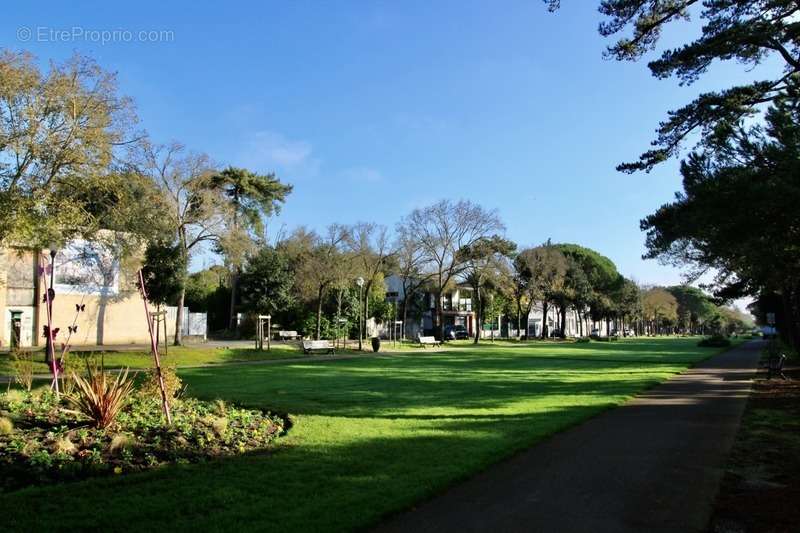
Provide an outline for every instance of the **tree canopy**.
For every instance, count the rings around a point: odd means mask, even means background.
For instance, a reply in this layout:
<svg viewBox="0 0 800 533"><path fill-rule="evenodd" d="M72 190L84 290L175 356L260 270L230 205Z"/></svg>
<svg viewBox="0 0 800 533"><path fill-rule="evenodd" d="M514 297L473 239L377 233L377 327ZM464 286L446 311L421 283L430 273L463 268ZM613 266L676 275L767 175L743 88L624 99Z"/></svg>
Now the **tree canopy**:
<svg viewBox="0 0 800 533"><path fill-rule="evenodd" d="M701 35L687 43L662 51L660 57L648 63L652 76L662 79L675 76L681 84L693 84L716 62L735 61L747 70L773 59L779 66L762 79L701 94L690 103L668 114L668 118L659 125L652 149L642 154L638 161L620 164L618 169L627 172L652 169L655 165L678 153L681 145L692 133L700 130L701 142L730 129L742 119L759 113L762 105L773 101L785 93L800 72L800 4L794 1L778 0L601 0L598 9L606 18L599 26L601 36L611 37L630 30L607 47L605 56L622 61L637 60L656 48L666 26L695 17L703 20ZM544 0L552 11L560 6L560 0Z"/></svg>
<svg viewBox="0 0 800 533"><path fill-rule="evenodd" d="M118 93L116 76L102 69L91 59L76 54L62 63L51 63L49 71L41 71L30 54L0 50L0 221L0 243L12 240L43 248L51 242L59 244L78 236L91 237L105 225L113 224L116 229L134 234L148 234L149 226L137 224L148 217L136 214L137 209L149 205L129 201L126 177L118 171L115 154L117 147L135 139L137 134L133 130L137 120L130 100ZM124 210L127 214L121 217L115 215ZM107 202L116 195L116 203Z"/></svg>
<svg viewBox="0 0 800 533"><path fill-rule="evenodd" d="M693 267L692 276L696 278L709 271L713 272L716 295L724 299L770 291L780 294L790 329L787 333L800 345L800 333L796 325L800 320L800 227L800 183L800 101L793 92L791 97L779 98L767 113L765 127L740 128L731 135L719 140L702 152L693 152L681 167L684 191L677 194L675 201L664 205L642 221L641 226L646 233L647 257Z"/></svg>

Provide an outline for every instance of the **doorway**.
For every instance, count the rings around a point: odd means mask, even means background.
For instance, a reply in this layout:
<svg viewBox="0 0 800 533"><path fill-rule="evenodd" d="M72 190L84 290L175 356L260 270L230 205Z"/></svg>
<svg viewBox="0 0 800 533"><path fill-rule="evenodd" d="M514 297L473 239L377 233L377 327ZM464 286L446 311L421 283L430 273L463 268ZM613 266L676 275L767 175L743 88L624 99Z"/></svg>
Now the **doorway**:
<svg viewBox="0 0 800 533"><path fill-rule="evenodd" d="M10 347L12 350L20 347L21 331L22 316L22 312L18 311L11 311L10 328Z"/></svg>

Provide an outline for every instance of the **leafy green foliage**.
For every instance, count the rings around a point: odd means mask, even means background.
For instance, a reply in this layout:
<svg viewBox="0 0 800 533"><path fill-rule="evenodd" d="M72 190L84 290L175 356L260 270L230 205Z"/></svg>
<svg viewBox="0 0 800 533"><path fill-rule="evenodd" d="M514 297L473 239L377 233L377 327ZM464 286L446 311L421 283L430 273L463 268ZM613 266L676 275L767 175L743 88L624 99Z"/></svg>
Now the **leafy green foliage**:
<svg viewBox="0 0 800 533"><path fill-rule="evenodd" d="M800 230L796 222L800 216L800 186L796 177L800 174L800 91L793 91L792 98L780 98L767 113L767 127L740 128L705 151L691 154L681 167L684 192L678 194L675 201L664 205L640 223L646 233L647 256L694 267L698 276L711 268L717 272L714 283L718 297L728 298L772 292L778 295L779 304L770 311L785 310L783 332L800 346L800 250Z"/></svg>
<svg viewBox="0 0 800 533"><path fill-rule="evenodd" d="M11 365L13 372L15 382L28 391L32 389L34 370L34 354L30 351L13 350L10 355Z"/></svg>
<svg viewBox="0 0 800 533"><path fill-rule="evenodd" d="M239 278L242 298L242 307L245 311L258 314L270 314L275 315L294 304L295 296L292 290L294 285L294 276L290 266L288 257L271 246L267 246L262 248L248 259L246 266Z"/></svg>
<svg viewBox="0 0 800 533"><path fill-rule="evenodd" d="M698 326L710 321L717 314L717 310L716 306L709 296L698 288L687 285L680 285L665 288L667 291L674 296L678 304L678 308L677 312L679 325L686 331L696 330Z"/></svg>
<svg viewBox="0 0 800 533"><path fill-rule="evenodd" d="M203 462L216 457L238 454L267 447L286 429L286 421L258 410L241 409L221 402L204 402L187 398L172 405L173 424L165 430L158 397L144 394L132 395L129 404L120 411L114 424L104 429L81 425L82 419L69 410L64 409L64 403L48 391L38 393L0 394L0 411L17 422L10 432L0 431L0 468L5 472L0 482L0 493L36 483L79 479L97 475L120 474L145 470L171 463Z"/></svg>
<svg viewBox="0 0 800 533"><path fill-rule="evenodd" d="M133 523L140 529L231 529L348 531L368 529L389 512L411 506L517 452L628 399L717 351L696 346L697 339L648 338L605 343L530 343L458 344L446 352L345 360L316 364L245 365L184 370L181 375L195 394L207 399L221 398L253 407L295 413L292 428L271 453L255 453L188 468L159 469L129 478L97 480L66 488L62 485L36 488L0 495L5 520L24 530L53 526L62 529ZM98 517L96 501L103 501L103 513ZM190 490L186 487L211 487L215 490ZM60 513L45 513L45 509L60 508ZM270 501L269 512L264 511L263 502Z"/></svg>
<svg viewBox="0 0 800 533"><path fill-rule="evenodd" d="M675 325L678 319L678 303L675 297L671 293L664 289L659 287L655 287L646 291L643 295L642 300L643 316L650 324L651 329L650 333L653 334L662 332L663 328L669 328Z"/></svg>
<svg viewBox="0 0 800 533"><path fill-rule="evenodd" d="M230 300L230 290L227 284L230 274L226 268L215 265L209 268L188 275L186 284L185 305L195 311L208 313L208 324L210 331L217 331L224 330L228 325L229 312L228 307Z"/></svg>
<svg viewBox="0 0 800 533"><path fill-rule="evenodd" d="M494 235L487 237L481 237L474 242L466 245L458 251L459 260L465 263L465 269L462 275L473 290L472 297L476 321L482 327L485 322L494 322L503 307L502 295L507 289L511 274L508 267L508 260L516 250L515 243L499 235ZM474 342L478 343L480 336L480 328L476 328ZM497 307L495 307L495 299L497 299Z"/></svg>
<svg viewBox="0 0 800 533"><path fill-rule="evenodd" d="M135 120L130 100L118 95L115 75L101 69L90 59L76 55L61 64L52 64L47 73L40 70L31 54L0 50L0 221L0 243L10 239L43 248L51 241L60 242L77 235L90 235L97 230L106 210L91 208L83 193L90 195L93 189L107 190L108 181L115 178L111 168L114 144L126 141ZM130 203L125 206L135 208L139 203Z"/></svg>
<svg viewBox="0 0 800 533"><path fill-rule="evenodd" d="M274 174L261 175L242 168L229 167L208 177L203 180L203 186L221 192L230 203L233 209L232 215L234 224L252 230L254 234L259 235L263 233L263 217L267 217L280 210L280 205L285 202L286 198L292 191L292 186L284 184L277 180Z"/></svg>
<svg viewBox="0 0 800 533"><path fill-rule="evenodd" d="M705 338L698 342L698 347L727 347L731 345L731 341L726 337L722 335L717 334L710 337Z"/></svg>
<svg viewBox="0 0 800 533"><path fill-rule="evenodd" d="M88 419L95 428L102 429L106 428L114 422L121 411L129 400L129 396L133 388L134 382L128 379L128 370L126 369L113 377L104 370L102 363L98 366L87 362L87 377L81 376L74 372L70 375L76 387L73 393L64 397L75 413Z"/></svg>
<svg viewBox="0 0 800 533"><path fill-rule="evenodd" d="M159 306L164 305L175 305L185 284L187 263L186 257L181 246L158 242L154 242L149 244L146 250L144 263L142 267L142 272L148 299L153 303Z"/></svg>
<svg viewBox="0 0 800 533"><path fill-rule="evenodd" d="M161 366L161 373L167 398L171 401L181 396L184 390L184 385L181 379L177 374L174 366ZM137 393L151 399L161 399L161 392L158 373L155 368L146 371L145 378L139 387Z"/></svg>

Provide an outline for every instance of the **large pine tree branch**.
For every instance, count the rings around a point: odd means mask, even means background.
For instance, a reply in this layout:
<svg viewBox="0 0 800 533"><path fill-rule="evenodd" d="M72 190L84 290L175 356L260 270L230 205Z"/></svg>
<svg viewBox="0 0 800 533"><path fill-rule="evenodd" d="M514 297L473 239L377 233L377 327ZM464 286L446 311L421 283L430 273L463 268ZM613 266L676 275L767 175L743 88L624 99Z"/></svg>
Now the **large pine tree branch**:
<svg viewBox="0 0 800 533"><path fill-rule="evenodd" d="M755 112L757 106L773 101L785 86L786 81L792 75L789 74L775 81L762 81L717 92L705 93L683 108L669 113L669 119L661 123L657 131L657 137L651 144L657 147L642 154L637 162L619 164L617 170L628 173L644 170L649 171L657 164L676 154L682 142L693 132L699 129L709 133L722 124L734 124L743 117Z"/></svg>

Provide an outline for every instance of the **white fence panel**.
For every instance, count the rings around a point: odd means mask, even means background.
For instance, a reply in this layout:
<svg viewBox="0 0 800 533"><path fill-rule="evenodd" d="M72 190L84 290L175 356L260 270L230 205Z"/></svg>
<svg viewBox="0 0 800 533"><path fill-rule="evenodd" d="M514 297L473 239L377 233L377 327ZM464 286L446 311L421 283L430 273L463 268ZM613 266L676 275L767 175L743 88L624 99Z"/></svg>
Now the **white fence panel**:
<svg viewBox="0 0 800 533"><path fill-rule="evenodd" d="M207 313L188 313L188 335L203 336L204 340L206 338L207 328Z"/></svg>

